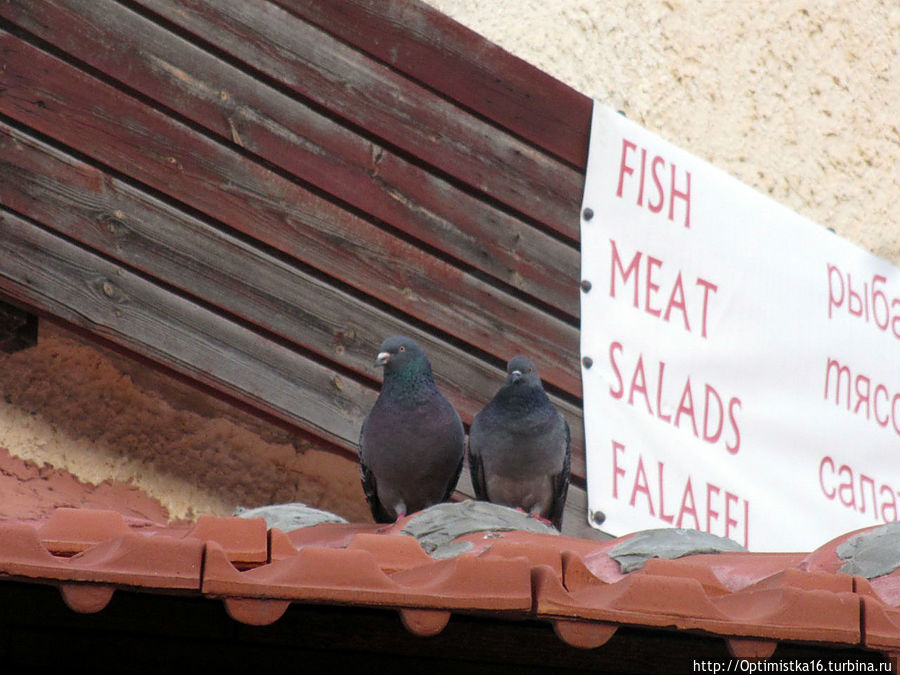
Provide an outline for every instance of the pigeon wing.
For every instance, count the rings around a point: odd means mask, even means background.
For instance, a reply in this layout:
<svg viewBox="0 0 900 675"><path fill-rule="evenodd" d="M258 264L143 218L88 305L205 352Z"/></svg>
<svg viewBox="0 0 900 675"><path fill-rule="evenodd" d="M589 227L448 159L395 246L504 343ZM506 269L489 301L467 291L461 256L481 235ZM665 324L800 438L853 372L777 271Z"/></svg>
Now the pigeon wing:
<svg viewBox="0 0 900 675"><path fill-rule="evenodd" d="M478 435L476 428L477 422L477 418L470 429L468 448L469 469L476 500L489 501L484 470L483 459L479 450L476 446L477 442L473 445L473 435Z"/></svg>
<svg viewBox="0 0 900 675"><path fill-rule="evenodd" d="M367 466L361 458L360 460L360 476L366 500L369 506L375 521L379 523L390 523L394 521L387 512L378 497L376 480L374 474Z"/></svg>
<svg viewBox="0 0 900 675"><path fill-rule="evenodd" d="M561 524L568 491L571 457L571 441L570 430L567 422L563 420L565 431L565 456L563 468L557 475L553 477L553 497L551 510L547 517L554 525L557 529L561 529Z"/></svg>
<svg viewBox="0 0 900 675"><path fill-rule="evenodd" d="M452 417L455 423L452 435L454 448L461 450L458 463L447 485L445 493L441 501L447 502L456 488L462 469L466 454L465 449L465 434L462 422L458 413L449 402L444 399L444 403L452 413Z"/></svg>
<svg viewBox="0 0 900 675"><path fill-rule="evenodd" d="M452 481L448 485L447 491L442 500L444 502L449 501L451 496L455 489L462 471L465 454L464 452L460 459Z"/></svg>
<svg viewBox="0 0 900 675"><path fill-rule="evenodd" d="M389 523L394 521L388 513L387 513L378 496L376 479L374 474L366 464L363 458L362 447L362 440L365 436L365 432L366 426L369 420L369 415L367 415L363 422L360 434L359 449L360 447L359 460L360 477L366 500L369 506L374 520L379 523Z"/></svg>

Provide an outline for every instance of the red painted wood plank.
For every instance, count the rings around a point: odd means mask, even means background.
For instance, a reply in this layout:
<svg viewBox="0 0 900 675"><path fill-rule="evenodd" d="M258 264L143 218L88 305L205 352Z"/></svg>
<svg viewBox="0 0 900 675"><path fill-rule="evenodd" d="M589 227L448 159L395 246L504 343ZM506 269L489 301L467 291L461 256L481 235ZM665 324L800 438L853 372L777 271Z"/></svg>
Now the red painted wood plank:
<svg viewBox="0 0 900 675"><path fill-rule="evenodd" d="M457 107L423 87L266 0L183 0L177 4L166 0L134 0L136 2L228 54L355 125L533 219L576 242L579 237L578 213L583 189L583 174Z"/></svg>
<svg viewBox="0 0 900 675"><path fill-rule="evenodd" d="M0 72L0 112L57 139L249 235L307 263L403 311L505 360L513 350L531 354L546 380L579 396L578 330L500 291L320 198L276 174L7 33L0 33L0 55L7 67Z"/></svg>
<svg viewBox="0 0 900 675"><path fill-rule="evenodd" d="M0 121L0 204L138 271L253 324L317 356L328 368L334 363L374 382L379 377L371 363L384 336L402 333L412 335L426 348L440 386L467 423L492 396L505 375L499 369L331 286L132 187ZM573 439L573 474L585 478L583 429L580 409L558 399L553 400L570 423Z"/></svg>
<svg viewBox="0 0 900 675"><path fill-rule="evenodd" d="M591 99L418 0L274 0L280 5L373 56L504 128L581 169L585 170L592 108Z"/></svg>
<svg viewBox="0 0 900 675"><path fill-rule="evenodd" d="M110 0L12 0L0 5L0 15L79 59L312 184L450 256L577 318L580 310L578 292L579 257L576 250L510 216L361 137L320 114Z"/></svg>

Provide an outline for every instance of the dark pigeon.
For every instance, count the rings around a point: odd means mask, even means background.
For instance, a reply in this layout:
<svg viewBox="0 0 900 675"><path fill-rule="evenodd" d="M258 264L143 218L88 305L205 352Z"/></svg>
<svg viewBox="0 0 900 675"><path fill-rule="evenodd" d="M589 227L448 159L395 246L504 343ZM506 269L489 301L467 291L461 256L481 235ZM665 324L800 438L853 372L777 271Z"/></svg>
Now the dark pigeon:
<svg viewBox="0 0 900 675"><path fill-rule="evenodd" d="M525 356L517 356L508 362L506 381L494 397L474 418L469 435L469 463L474 490L478 499L521 509L550 521L556 528L560 529L568 487L570 467L570 434L568 425L552 404L545 392L534 364Z"/></svg>
<svg viewBox="0 0 900 675"><path fill-rule="evenodd" d="M449 499L459 478L465 452L464 430L459 415L437 389L427 357L417 343L410 338L399 336L384 340L374 366L384 367L384 381L379 396L363 423L360 438L360 469L362 485L375 521L381 523L391 523L401 517Z"/></svg>

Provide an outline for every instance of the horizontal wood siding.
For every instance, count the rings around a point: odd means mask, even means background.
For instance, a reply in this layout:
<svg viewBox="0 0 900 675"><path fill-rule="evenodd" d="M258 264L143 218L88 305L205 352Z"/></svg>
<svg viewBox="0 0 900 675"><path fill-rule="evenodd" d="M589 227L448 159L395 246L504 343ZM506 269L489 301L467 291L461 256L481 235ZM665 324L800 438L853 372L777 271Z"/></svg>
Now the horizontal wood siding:
<svg viewBox="0 0 900 675"><path fill-rule="evenodd" d="M278 4L467 108L505 129L580 169L586 166L592 102L590 98L579 93L535 67L513 56L463 25L447 21L446 17L428 5L400 0L343 0L331 2L308 2L304 0L276 0Z"/></svg>
<svg viewBox="0 0 900 675"><path fill-rule="evenodd" d="M343 445L358 432L357 420L375 400L374 393L351 379L341 380L329 369L251 331L173 293L6 211L4 217L0 252L4 259L4 274L0 281L0 288L14 298L90 330L114 342L159 361L203 383L281 418L293 419L327 439Z"/></svg>
<svg viewBox="0 0 900 675"><path fill-rule="evenodd" d="M571 213L580 205L582 178L578 171L564 165L476 117L466 113L421 86L362 54L325 32L265 0L138 0L139 5L155 13L297 94L460 181L515 210L529 215L575 240L579 222L571 223Z"/></svg>
<svg viewBox="0 0 900 675"><path fill-rule="evenodd" d="M518 352L532 357L573 432L573 481L566 530L585 534L585 471L578 354L578 216L590 101L418 2L305 2L257 0L91 0L10 0L0 5L0 265L0 295L76 326L338 447L355 453L359 426L380 385L372 359L383 337L404 332L424 343L440 385L467 423L501 385L505 361ZM466 478L459 489L472 495Z"/></svg>
<svg viewBox="0 0 900 675"><path fill-rule="evenodd" d="M301 102L269 86L110 0L70 0L45 7L30 3L27 23L40 37L215 134L345 202L385 222L459 262L483 272L551 306L563 309L570 318L578 316L577 274L578 252L515 218L340 125Z"/></svg>

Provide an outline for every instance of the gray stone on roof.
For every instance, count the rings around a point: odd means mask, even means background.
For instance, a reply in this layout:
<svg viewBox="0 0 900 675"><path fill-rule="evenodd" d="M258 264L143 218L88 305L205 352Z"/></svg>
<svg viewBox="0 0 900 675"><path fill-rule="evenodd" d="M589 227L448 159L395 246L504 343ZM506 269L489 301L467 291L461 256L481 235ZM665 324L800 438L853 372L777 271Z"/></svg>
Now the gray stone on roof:
<svg viewBox="0 0 900 675"><path fill-rule="evenodd" d="M234 515L243 518L264 518L269 529L276 528L285 532L326 523L347 523L345 519L333 513L313 508L301 503L287 503L285 504L270 505L247 509L239 506L235 511Z"/></svg>
<svg viewBox="0 0 900 675"><path fill-rule="evenodd" d="M846 561L838 571L869 579L889 574L900 566L900 523L892 522L876 529L860 534L849 539L837 547L836 552L838 557Z"/></svg>
<svg viewBox="0 0 900 675"><path fill-rule="evenodd" d="M649 558L675 559L693 554L731 552L746 552L747 549L730 539L692 529L670 528L664 528L641 531L617 545L608 554L619 563L621 571L625 573L641 569Z"/></svg>
<svg viewBox="0 0 900 675"><path fill-rule="evenodd" d="M515 509L487 502L467 500L459 503L441 503L423 510L412 517L402 529L402 533L416 537L424 550L434 558L452 557L472 548L472 544L468 542L455 542L459 537L476 532L509 531L516 530L560 535L556 529L536 518Z"/></svg>

